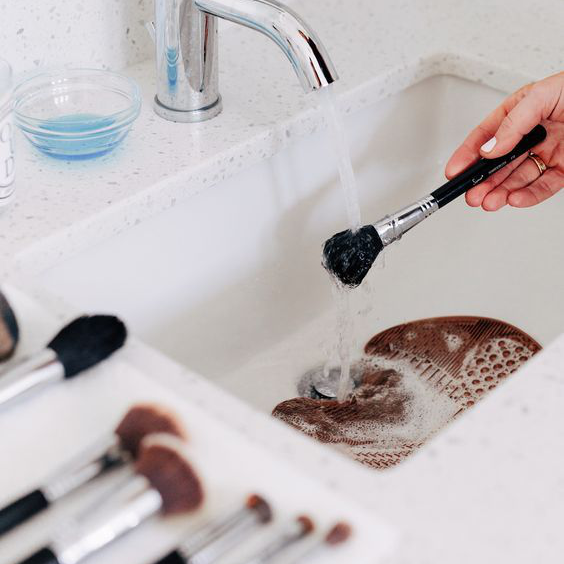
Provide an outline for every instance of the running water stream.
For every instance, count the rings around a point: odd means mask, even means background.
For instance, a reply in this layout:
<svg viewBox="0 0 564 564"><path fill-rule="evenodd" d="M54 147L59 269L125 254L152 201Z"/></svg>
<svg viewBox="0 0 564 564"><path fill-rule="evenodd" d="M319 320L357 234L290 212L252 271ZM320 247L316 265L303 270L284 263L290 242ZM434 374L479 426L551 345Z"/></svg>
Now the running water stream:
<svg viewBox="0 0 564 564"><path fill-rule="evenodd" d="M351 159L349 146L346 138L343 119L338 107L333 84L319 90L319 97L327 121L329 137L337 160L340 179L345 201L349 229L356 230L361 227L361 213L355 177ZM345 287L336 280L332 280L335 285L333 293L335 297L337 309L336 351L340 365L340 378L337 396L338 401L344 401L352 388L351 369L351 360L354 341L354 319L350 297L351 289ZM330 368L327 364L325 368L326 376Z"/></svg>
<svg viewBox="0 0 564 564"><path fill-rule="evenodd" d="M348 222L351 229L355 230L361 227L361 216L360 207L355 177L351 159L349 145L347 141L341 112L339 111L335 93L332 84L318 91L324 113L327 121L329 136L337 161L340 179L345 200Z"/></svg>

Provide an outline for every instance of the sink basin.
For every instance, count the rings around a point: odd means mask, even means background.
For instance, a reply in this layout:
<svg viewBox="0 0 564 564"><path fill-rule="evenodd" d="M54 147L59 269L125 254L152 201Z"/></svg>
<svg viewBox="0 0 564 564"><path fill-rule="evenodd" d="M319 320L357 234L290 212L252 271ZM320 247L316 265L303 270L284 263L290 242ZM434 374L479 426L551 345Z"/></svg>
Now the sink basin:
<svg viewBox="0 0 564 564"><path fill-rule="evenodd" d="M269 413L278 402L296 395L296 382L305 371L326 361L334 345L335 317L332 284L320 265L322 241L346 226L343 197L339 189L335 164L325 130L298 140L278 155L75 257L57 264L39 276L41 286L84 310L116 311L144 341L212 380L260 410ZM564 284L561 237L564 200L558 196L548 203L526 210L505 209L493 215L467 207L463 200L453 203L387 250L352 301L357 314L355 335L358 352L373 335L396 324L420 318L448 315L479 315L502 319L524 330L544 345L561 333L561 316L550 300ZM470 129L504 97L504 93L451 76L435 76L346 118L346 125L358 181L364 222L372 222L427 193L444 182L443 171L446 160Z"/></svg>

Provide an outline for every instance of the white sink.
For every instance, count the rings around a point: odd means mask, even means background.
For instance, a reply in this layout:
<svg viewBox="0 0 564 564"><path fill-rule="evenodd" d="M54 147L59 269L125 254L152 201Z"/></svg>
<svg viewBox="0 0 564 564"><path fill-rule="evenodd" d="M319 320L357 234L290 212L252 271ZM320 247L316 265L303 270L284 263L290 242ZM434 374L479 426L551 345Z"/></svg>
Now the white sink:
<svg viewBox="0 0 564 564"><path fill-rule="evenodd" d="M99 245L40 274L40 284L83 310L117 311L141 339L268 413L277 402L296 395L295 382L307 369L324 361L334 339L332 284L320 264L320 248L326 238L345 227L344 201L337 182L335 164L324 130L299 141L280 154ZM462 200L449 206L410 233L385 253L385 265L379 264L368 277L368 288L357 291L357 309L373 308L359 316L356 329L358 350L375 333L395 324L424 317L457 314L480 315L499 318L518 326L545 345L562 331L562 316L550 299L564 286L564 265L561 235L564 199L559 197L530 210L507 209L494 214L468 208ZM502 92L449 76L436 76L345 119L361 193L363 218L367 224L423 195L444 182L443 171L446 160L468 131L503 98Z"/></svg>

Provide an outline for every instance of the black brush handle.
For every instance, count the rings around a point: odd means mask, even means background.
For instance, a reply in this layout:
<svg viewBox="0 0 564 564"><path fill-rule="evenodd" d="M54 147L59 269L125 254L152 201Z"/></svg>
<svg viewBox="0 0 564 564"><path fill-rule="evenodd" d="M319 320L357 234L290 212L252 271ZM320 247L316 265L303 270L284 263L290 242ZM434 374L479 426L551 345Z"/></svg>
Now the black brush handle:
<svg viewBox="0 0 564 564"><path fill-rule="evenodd" d="M187 560L177 551L173 551L161 559L154 564L187 564Z"/></svg>
<svg viewBox="0 0 564 564"><path fill-rule="evenodd" d="M482 158L476 163L431 193L437 202L440 208L449 203L466 192L471 188L479 184L517 158L529 151L535 146L543 141L546 137L547 133L545 129L542 125L538 125L521 139L514 149L505 155L491 159Z"/></svg>
<svg viewBox="0 0 564 564"><path fill-rule="evenodd" d="M35 490L29 494L17 500L0 510L0 535L5 533L34 516L48 507L49 503L43 493L39 490Z"/></svg>
<svg viewBox="0 0 564 564"><path fill-rule="evenodd" d="M48 548L43 548L35 553L31 556L21 561L19 564L60 564L60 563L55 553Z"/></svg>

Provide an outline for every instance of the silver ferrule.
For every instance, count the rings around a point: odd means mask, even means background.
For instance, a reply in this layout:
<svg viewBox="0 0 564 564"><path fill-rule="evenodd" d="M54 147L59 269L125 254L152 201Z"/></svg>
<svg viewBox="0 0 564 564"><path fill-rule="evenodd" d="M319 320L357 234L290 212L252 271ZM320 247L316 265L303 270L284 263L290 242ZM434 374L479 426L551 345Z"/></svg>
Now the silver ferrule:
<svg viewBox="0 0 564 564"><path fill-rule="evenodd" d="M188 564L211 564L247 538L248 534L259 526L260 520L256 512L245 506L224 518L212 522L191 534L189 539L180 545L177 550Z"/></svg>
<svg viewBox="0 0 564 564"><path fill-rule="evenodd" d="M56 353L51 349L47 348L33 356L23 360L14 366L10 367L5 370L0 372L0 407L17 398L27 393L40 388L57 381L63 380L65 374L64 367L58 359Z"/></svg>
<svg viewBox="0 0 564 564"><path fill-rule="evenodd" d="M62 498L101 475L110 469L130 461L130 455L121 448L117 436L112 434L102 439L82 452L66 465L58 471L56 475L43 486L41 490L48 501L52 503Z"/></svg>
<svg viewBox="0 0 564 564"><path fill-rule="evenodd" d="M267 564L274 560L287 549L305 536L304 528L302 523L295 520L288 529L261 550L254 556L249 559L244 561L244 564Z"/></svg>
<svg viewBox="0 0 564 564"><path fill-rule="evenodd" d="M64 537L60 537L51 544L60 564L76 564L138 526L147 519L159 512L162 505L162 499L158 492L150 487L148 480L142 476L136 476L128 485L132 492L127 499L116 505L109 506L102 512L98 512L95 518L90 520L87 519L78 526L67 528L67 532Z"/></svg>
<svg viewBox="0 0 564 564"><path fill-rule="evenodd" d="M376 230L384 247L398 240L408 231L439 209L438 203L433 196L430 195L402 209L391 216L387 216L374 224Z"/></svg>

